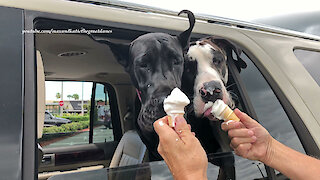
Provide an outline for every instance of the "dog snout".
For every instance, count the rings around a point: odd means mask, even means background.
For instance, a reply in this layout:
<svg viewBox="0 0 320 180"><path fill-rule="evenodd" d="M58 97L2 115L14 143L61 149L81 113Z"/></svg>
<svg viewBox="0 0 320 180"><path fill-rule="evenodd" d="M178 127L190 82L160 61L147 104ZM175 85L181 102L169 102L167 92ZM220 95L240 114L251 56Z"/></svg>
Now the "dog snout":
<svg viewBox="0 0 320 180"><path fill-rule="evenodd" d="M213 101L213 102L218 99L221 99L223 95L222 94L222 87L220 82L218 81L209 81L211 82L207 82L203 83L203 87L200 88L199 92L203 100L207 102L209 101Z"/></svg>

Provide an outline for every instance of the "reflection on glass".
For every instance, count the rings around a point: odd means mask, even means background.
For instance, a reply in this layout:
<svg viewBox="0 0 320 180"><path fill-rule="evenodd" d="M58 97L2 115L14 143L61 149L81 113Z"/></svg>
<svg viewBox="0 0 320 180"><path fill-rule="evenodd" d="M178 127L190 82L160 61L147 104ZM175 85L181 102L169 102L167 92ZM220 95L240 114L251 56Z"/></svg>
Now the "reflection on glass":
<svg viewBox="0 0 320 180"><path fill-rule="evenodd" d="M317 83L320 87L320 52L311 51L307 50L296 49L295 48L294 53L298 59L304 66Z"/></svg>
<svg viewBox="0 0 320 180"><path fill-rule="evenodd" d="M99 83L96 84L95 101L95 114L93 120L93 143L107 142L112 141L114 140L112 127L111 114L109 100L108 94L104 85Z"/></svg>
<svg viewBox="0 0 320 180"><path fill-rule="evenodd" d="M300 152L305 153L300 141L289 119L276 96L273 91L260 72L246 55L242 54L241 58L247 63L248 67L242 71L241 71L240 75L245 85L246 89L254 108L258 118L259 123L263 125L270 133L273 137L282 143Z"/></svg>

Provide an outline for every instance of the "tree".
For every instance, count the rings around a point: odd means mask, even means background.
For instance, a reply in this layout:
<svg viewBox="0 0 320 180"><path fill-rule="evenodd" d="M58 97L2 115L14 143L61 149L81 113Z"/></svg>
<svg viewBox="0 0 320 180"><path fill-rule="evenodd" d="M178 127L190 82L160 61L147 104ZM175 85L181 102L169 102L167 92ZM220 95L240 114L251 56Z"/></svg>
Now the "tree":
<svg viewBox="0 0 320 180"><path fill-rule="evenodd" d="M61 98L61 94L59 93L60 92L56 93L56 98L59 99Z"/></svg>
<svg viewBox="0 0 320 180"><path fill-rule="evenodd" d="M69 101L71 97L72 98L74 97L71 95L67 95L67 96L69 99Z"/></svg>
<svg viewBox="0 0 320 180"><path fill-rule="evenodd" d="M72 96L75 100L79 100L79 95L77 94L73 94Z"/></svg>
<svg viewBox="0 0 320 180"><path fill-rule="evenodd" d="M70 100L72 98L76 100L79 100L79 95L78 94L74 94L72 95L67 95L67 96Z"/></svg>

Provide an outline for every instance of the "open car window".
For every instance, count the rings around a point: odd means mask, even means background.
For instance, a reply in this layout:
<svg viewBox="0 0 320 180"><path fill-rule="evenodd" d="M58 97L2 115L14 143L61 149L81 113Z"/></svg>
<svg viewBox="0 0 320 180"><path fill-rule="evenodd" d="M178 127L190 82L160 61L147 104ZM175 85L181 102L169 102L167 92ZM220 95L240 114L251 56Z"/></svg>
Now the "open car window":
<svg viewBox="0 0 320 180"><path fill-rule="evenodd" d="M63 106L59 104L62 99L58 99L58 93L53 102L47 102L47 113L52 115L50 119L58 118L66 123L60 124L55 122L44 125L44 136L39 141L44 153L42 163L39 167L39 172L68 171L85 167L99 166L99 170L81 173L73 177L86 178L85 174L96 177L101 173L107 173L111 176L128 177L132 176L136 179L157 177L161 178L172 177L163 161L151 162L146 157L143 162L136 165L109 168L110 163L117 151L117 147L123 133L131 128L126 127L129 123L134 124L137 117L136 91L124 69L118 63L109 49L105 46L97 43L84 34L36 34L37 49L43 54L44 67L46 79L57 82L78 81L91 83L91 91L87 91L89 98L80 99L80 95L74 92L68 93L63 98ZM248 56L244 52L241 57L246 62L247 67L239 71L233 61L229 65L230 72L228 90L233 91L237 107L246 112L267 128L274 137L281 142L299 151L304 152L301 144L289 119L272 89L266 80ZM276 175L274 170L257 161L251 161L235 155L234 152L217 152L208 155L209 163L208 173L209 179L217 179L219 172L219 167L234 167L236 179L257 179L272 178ZM99 26L76 22L72 22L47 19L39 19L35 22L39 28L46 29L50 28L59 29L96 28L111 29L113 33L107 36L117 42L129 42L142 34L147 33L147 29L134 30L124 26L120 28L111 23L106 26ZM71 174L54 176L50 179L68 177L72 176ZM197 34L190 38L194 40L207 35ZM161 29L151 29L155 31L164 31ZM67 132L56 131L56 129L62 130ZM45 136L52 136L47 140ZM73 89L77 89L74 84ZM61 56L62 51L65 55ZM130 114L135 111L134 115Z"/></svg>

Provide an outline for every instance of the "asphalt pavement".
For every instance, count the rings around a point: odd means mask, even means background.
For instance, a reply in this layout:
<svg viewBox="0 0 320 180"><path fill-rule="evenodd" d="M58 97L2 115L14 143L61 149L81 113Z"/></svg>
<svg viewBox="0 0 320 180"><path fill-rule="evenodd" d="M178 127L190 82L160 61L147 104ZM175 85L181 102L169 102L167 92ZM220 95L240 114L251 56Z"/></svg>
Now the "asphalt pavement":
<svg viewBox="0 0 320 180"><path fill-rule="evenodd" d="M89 143L89 131L85 131L73 136L67 137L59 141L54 142L49 145L45 146L45 148L60 147L62 147L74 145L87 144ZM100 125L102 126L95 127L93 133L93 143L106 142L112 141L114 140L113 135L113 130L108 128L108 130L104 125Z"/></svg>

